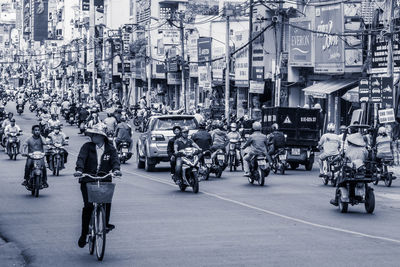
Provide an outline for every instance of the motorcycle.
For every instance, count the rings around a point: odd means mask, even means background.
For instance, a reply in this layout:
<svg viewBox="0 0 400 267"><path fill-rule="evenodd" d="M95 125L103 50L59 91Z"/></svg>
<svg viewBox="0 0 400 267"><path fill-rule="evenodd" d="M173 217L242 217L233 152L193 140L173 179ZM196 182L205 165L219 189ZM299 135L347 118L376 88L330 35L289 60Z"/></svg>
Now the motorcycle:
<svg viewBox="0 0 400 267"><path fill-rule="evenodd" d="M340 170L340 166L338 158L338 156L330 156L328 157L322 161L323 169L323 175L322 180L324 185L326 185L330 182L332 186L336 186L337 180L338 171Z"/></svg>
<svg viewBox="0 0 400 267"><path fill-rule="evenodd" d="M44 174L43 169L44 167L42 163L45 156L45 153L37 151L34 152L27 155L29 158L33 160L33 167L30 173L30 174L27 186L26 184L26 189L31 192L32 196L38 197L39 195L39 190L43 189L43 176Z"/></svg>
<svg viewBox="0 0 400 267"><path fill-rule="evenodd" d="M8 144L7 153L10 159L12 160L16 160L18 153L19 155L18 142L18 136L21 135L22 130L19 132L8 133Z"/></svg>
<svg viewBox="0 0 400 267"><path fill-rule="evenodd" d="M284 148L280 148L275 154L272 158L272 165L271 167L274 173L276 173L279 171L281 175L284 175L287 167L287 150Z"/></svg>
<svg viewBox="0 0 400 267"><path fill-rule="evenodd" d="M56 144L51 145L50 151L49 164L48 163L49 168L53 173L53 175L58 176L59 176L60 169L61 170L65 168L64 163L64 158L63 145L59 143L54 143Z"/></svg>
<svg viewBox="0 0 400 267"><path fill-rule="evenodd" d="M68 122L71 126L74 125L75 121L75 117L74 114L69 114Z"/></svg>
<svg viewBox="0 0 400 267"><path fill-rule="evenodd" d="M201 179L207 180L209 179L209 175L211 171L213 163L212 162L211 155L210 151L204 151L203 154L199 164L199 176L204 178Z"/></svg>
<svg viewBox="0 0 400 267"><path fill-rule="evenodd" d="M177 155L180 156L182 160L182 175L180 184L178 181L179 180L173 181L180 186L179 187L182 192L185 191L188 186L192 187L194 193L198 193L199 191L198 171L199 157L198 155L199 151L198 149L191 147L180 150Z"/></svg>
<svg viewBox="0 0 400 267"><path fill-rule="evenodd" d="M240 140L235 139L231 139L229 145L228 159L228 163L230 170L231 173L233 169L235 172L240 164L242 165L242 171L243 169L243 159L241 155L240 148ZM239 158L238 156L239 154Z"/></svg>
<svg viewBox="0 0 400 267"><path fill-rule="evenodd" d="M36 109L36 105L32 104L30 104L29 109L30 112L34 112Z"/></svg>
<svg viewBox="0 0 400 267"><path fill-rule="evenodd" d="M119 145L118 150L118 155L121 163L123 164L130 158L129 155L129 144L127 142L123 142Z"/></svg>
<svg viewBox="0 0 400 267"><path fill-rule="evenodd" d="M383 158L385 159L381 159L379 163L376 163L375 170L375 180L373 183L374 185L378 185L379 181L384 181L384 182L387 187L391 187L392 181L396 179L397 177L393 175L393 172L388 171L388 166L391 166L393 162L393 158Z"/></svg>
<svg viewBox="0 0 400 267"><path fill-rule="evenodd" d="M17 112L20 116L23 112L24 110L24 108L23 104L18 104L17 107Z"/></svg>
<svg viewBox="0 0 400 267"><path fill-rule="evenodd" d="M226 157L225 153L222 149L218 149L216 152L216 156L213 163L211 167L211 172L216 174L216 178L220 178L223 172L226 167Z"/></svg>
<svg viewBox="0 0 400 267"><path fill-rule="evenodd" d="M265 182L265 178L269 175L270 171L267 160L265 156L254 156L251 160L249 165L250 169L250 174L248 178L249 184L253 184L256 180L260 186L264 186Z"/></svg>

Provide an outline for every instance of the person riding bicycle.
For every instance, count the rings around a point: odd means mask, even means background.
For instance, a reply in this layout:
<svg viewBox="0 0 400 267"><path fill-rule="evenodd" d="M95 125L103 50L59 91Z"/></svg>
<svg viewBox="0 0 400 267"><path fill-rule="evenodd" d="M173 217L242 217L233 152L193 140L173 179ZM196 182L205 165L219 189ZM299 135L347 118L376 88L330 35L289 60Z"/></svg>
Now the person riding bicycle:
<svg viewBox="0 0 400 267"><path fill-rule="evenodd" d="M46 144L45 140L41 137L40 132L40 126L38 125L33 125L32 128L32 137L26 140L26 141L23 146L23 153L21 154L26 155L37 151L41 152L44 152L45 144ZM27 186L29 181L31 170L34 166L33 167L34 161L29 157L27 157L25 168L24 176L24 180L22 184L23 186ZM46 188L48 187L47 180L47 174L44 160L42 158L41 163L41 164L43 171L43 187Z"/></svg>
<svg viewBox="0 0 400 267"><path fill-rule="evenodd" d="M112 133L113 136L115 131L115 130L118 124L116 119L113 115L113 111L111 109L107 109L107 116L103 121L107 128L107 134Z"/></svg>
<svg viewBox="0 0 400 267"><path fill-rule="evenodd" d="M213 143L211 147L211 151L212 153L211 157L213 161L214 161L218 150L222 150L225 154L226 152L226 147L228 143L228 138L226 133L224 130L224 126L222 122L217 120L216 122L215 120L215 126L216 128L210 133L212 138Z"/></svg>
<svg viewBox="0 0 400 267"><path fill-rule="evenodd" d="M320 154L319 159L319 164L320 172L319 177L323 177L323 161L327 159L329 157L338 155L340 150L341 144L340 136L336 134L335 133L336 125L333 123L329 123L327 127L327 133L324 134L321 138L318 145L323 148L323 153Z"/></svg>
<svg viewBox="0 0 400 267"><path fill-rule="evenodd" d="M7 154L10 148L9 145L9 138L8 140L9 134L16 133L14 134L18 134L21 130L20 128L17 124L16 126L15 120L13 117L10 121L10 124L5 127L4 131L4 135L6 139L6 152ZM19 151L20 145L20 141L21 140L17 139L17 151Z"/></svg>
<svg viewBox="0 0 400 267"><path fill-rule="evenodd" d="M186 126L182 128L181 135L178 139L175 140L174 145L174 155L176 159L175 173L174 177L173 175L174 180L178 182L178 184L182 182L182 174L181 176L182 170L182 160L180 156L179 158L178 152L186 148L193 147L197 149L201 150L200 148L193 140L189 139L189 128Z"/></svg>
<svg viewBox="0 0 400 267"><path fill-rule="evenodd" d="M55 125L57 126L54 126L53 132L48 135L48 144L52 145L56 144L60 144L64 146L64 145L68 144L68 142L66 138L66 136L62 131L61 133L61 129L60 125ZM65 148L61 148L64 158L64 163L67 163L68 153ZM48 153L46 158L48 163L49 163L50 155Z"/></svg>
<svg viewBox="0 0 400 267"><path fill-rule="evenodd" d="M167 149L168 156L170 160L170 172L173 177L175 173L176 161L174 146L175 141L181 136L181 127L177 125L175 125L172 129L175 136L170 139L169 138Z"/></svg>
<svg viewBox="0 0 400 267"><path fill-rule="evenodd" d="M389 135L388 135L385 127L381 126L378 130L378 135L376 139L376 145L375 143L376 149L376 157L378 161L382 160L383 159L393 159L393 154L391 145L391 141L392 141Z"/></svg>
<svg viewBox="0 0 400 267"><path fill-rule="evenodd" d="M121 118L121 122L117 125L114 136L116 137L115 140L116 148L119 149L119 146L124 142L128 143L128 160L132 155L132 148L133 144L132 139L132 135L133 135L131 126L126 122L126 118L127 117L123 116Z"/></svg>
<svg viewBox="0 0 400 267"><path fill-rule="evenodd" d="M245 172L244 176L250 176L250 168L251 160L256 156L267 156L268 154L267 148L268 144L268 140L267 136L261 133L261 131L262 127L260 122L257 121L253 123L252 127L254 132L251 134L242 148L243 149L250 147L247 154L243 157L243 167Z"/></svg>
<svg viewBox="0 0 400 267"><path fill-rule="evenodd" d="M272 158L275 154L280 148L284 148L286 145L286 139L283 133L284 132L279 131L279 127L277 123L274 123L271 127L273 132L268 135L268 148L267 159L270 165L271 166L273 162Z"/></svg>
<svg viewBox="0 0 400 267"><path fill-rule="evenodd" d="M82 224L81 235L78 241L78 246L82 248L86 245L86 238L88 233L91 216L93 209L93 204L88 202L88 195L86 185L86 183L93 181L87 177L82 177L82 173L86 173L95 176L102 176L107 174L112 171L117 176L121 176L119 158L116 150L110 141L109 141L105 132L105 124L98 124L86 131L87 135L91 138L91 142L86 142L81 148L77 159L75 171L76 169L75 177L81 177L80 182L80 187L84 204L82 211ZM106 229L111 230L116 227L109 223L111 210L111 203L105 204L106 212ZM112 182L111 178L102 180L102 182Z"/></svg>

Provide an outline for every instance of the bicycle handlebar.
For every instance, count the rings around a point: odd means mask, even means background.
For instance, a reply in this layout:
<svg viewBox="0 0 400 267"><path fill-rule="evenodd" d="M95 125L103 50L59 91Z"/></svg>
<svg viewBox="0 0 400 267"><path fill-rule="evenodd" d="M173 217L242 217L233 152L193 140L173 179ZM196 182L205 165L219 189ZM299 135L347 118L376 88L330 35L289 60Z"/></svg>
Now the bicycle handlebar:
<svg viewBox="0 0 400 267"><path fill-rule="evenodd" d="M93 176L89 174L85 173L81 173L83 174L79 177L76 178L82 178L86 177L96 180L102 180L110 177L113 178L118 178L122 179L120 178L122 177L114 175L111 171L110 173L109 173L104 176Z"/></svg>

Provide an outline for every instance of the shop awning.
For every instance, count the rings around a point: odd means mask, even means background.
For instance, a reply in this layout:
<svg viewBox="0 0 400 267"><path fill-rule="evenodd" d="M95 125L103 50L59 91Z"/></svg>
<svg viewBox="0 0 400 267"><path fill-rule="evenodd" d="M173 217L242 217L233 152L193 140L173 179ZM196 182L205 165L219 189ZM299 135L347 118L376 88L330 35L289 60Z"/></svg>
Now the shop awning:
<svg viewBox="0 0 400 267"><path fill-rule="evenodd" d="M314 97L315 98L325 98L330 94L344 88L348 87L353 86L358 83L358 81L354 79L331 79L333 80L328 80L319 82L313 85L303 89L305 95L309 95Z"/></svg>
<svg viewBox="0 0 400 267"><path fill-rule="evenodd" d="M359 88L358 86L346 92L341 98L349 102L353 102L355 103L359 102Z"/></svg>

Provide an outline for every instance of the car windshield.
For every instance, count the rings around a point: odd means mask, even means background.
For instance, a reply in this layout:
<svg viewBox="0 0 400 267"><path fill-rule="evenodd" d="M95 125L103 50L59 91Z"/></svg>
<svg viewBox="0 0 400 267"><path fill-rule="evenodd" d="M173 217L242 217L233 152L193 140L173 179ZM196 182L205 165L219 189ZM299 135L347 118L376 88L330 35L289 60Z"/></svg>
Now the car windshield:
<svg viewBox="0 0 400 267"><path fill-rule="evenodd" d="M179 125L181 127L187 127L191 130L197 128L197 125L195 121L194 117L192 118L158 118L155 122L153 128L153 130L172 130L172 129L175 125Z"/></svg>

